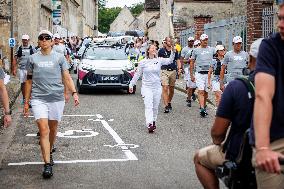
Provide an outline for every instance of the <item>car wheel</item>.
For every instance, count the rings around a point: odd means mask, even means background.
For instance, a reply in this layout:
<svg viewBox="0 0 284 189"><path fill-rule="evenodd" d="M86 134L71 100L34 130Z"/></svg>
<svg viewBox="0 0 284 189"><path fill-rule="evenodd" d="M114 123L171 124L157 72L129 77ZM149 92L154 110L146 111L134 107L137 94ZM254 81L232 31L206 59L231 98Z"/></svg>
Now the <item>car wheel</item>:
<svg viewBox="0 0 284 189"><path fill-rule="evenodd" d="M79 82L79 79L77 79L77 90L79 94L83 94L84 92L84 91Z"/></svg>

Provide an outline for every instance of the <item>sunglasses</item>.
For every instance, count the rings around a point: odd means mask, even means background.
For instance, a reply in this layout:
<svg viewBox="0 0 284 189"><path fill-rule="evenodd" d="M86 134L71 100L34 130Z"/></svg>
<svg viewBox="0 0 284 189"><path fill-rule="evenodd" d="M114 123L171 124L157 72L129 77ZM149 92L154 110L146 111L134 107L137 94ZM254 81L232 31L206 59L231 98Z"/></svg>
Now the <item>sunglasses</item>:
<svg viewBox="0 0 284 189"><path fill-rule="evenodd" d="M281 16L279 15L277 16L279 21L284 20L284 16Z"/></svg>
<svg viewBox="0 0 284 189"><path fill-rule="evenodd" d="M38 40L43 41L44 39L47 40L51 40L51 36L47 35L46 36L42 35L38 37Z"/></svg>

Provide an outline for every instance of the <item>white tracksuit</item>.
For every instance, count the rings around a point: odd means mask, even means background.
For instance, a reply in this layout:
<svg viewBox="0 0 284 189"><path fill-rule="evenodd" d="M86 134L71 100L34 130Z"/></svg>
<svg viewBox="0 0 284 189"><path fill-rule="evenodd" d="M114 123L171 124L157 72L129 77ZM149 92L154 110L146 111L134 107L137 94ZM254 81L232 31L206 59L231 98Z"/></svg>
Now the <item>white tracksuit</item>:
<svg viewBox="0 0 284 189"><path fill-rule="evenodd" d="M159 57L159 58L148 59L143 59L143 60L139 62L138 68L136 72L129 85L131 89L136 83L140 76L143 74L142 78L142 82L141 93L144 100L145 108L146 125L147 127L155 121L157 120L158 109L161 97L162 90L161 83L160 72L161 74L161 66L171 64L173 61L175 53L172 52L170 58L163 58Z"/></svg>

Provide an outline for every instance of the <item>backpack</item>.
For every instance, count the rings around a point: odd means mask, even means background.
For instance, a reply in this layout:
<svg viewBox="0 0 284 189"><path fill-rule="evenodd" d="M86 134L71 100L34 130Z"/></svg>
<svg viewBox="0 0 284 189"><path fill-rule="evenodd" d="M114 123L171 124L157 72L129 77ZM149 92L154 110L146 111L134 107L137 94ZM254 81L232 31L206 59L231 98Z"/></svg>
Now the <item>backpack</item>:
<svg viewBox="0 0 284 189"><path fill-rule="evenodd" d="M240 81L246 86L248 94L249 102L249 106L250 108L251 106L253 111L253 108L255 97L255 90L254 83L247 78L245 77L240 77L235 79ZM234 128L231 127L231 128L225 142L223 146L223 152L225 153L228 149L230 145L230 142L233 136L236 136L236 132ZM237 161L238 157L232 157L234 156L227 154L226 155L226 159L234 161ZM249 128L243 128L243 130L239 131L238 130L238 135L239 133L242 137ZM238 156L242 150L242 145L240 145L240 148L236 150L238 150ZM253 112L252 110L251 113L251 117ZM240 161L239 159L238 161Z"/></svg>
<svg viewBox="0 0 284 189"><path fill-rule="evenodd" d="M17 56L18 58L22 57L22 46L20 46L17 52ZM30 44L29 48L30 52L30 55L34 54L33 48Z"/></svg>

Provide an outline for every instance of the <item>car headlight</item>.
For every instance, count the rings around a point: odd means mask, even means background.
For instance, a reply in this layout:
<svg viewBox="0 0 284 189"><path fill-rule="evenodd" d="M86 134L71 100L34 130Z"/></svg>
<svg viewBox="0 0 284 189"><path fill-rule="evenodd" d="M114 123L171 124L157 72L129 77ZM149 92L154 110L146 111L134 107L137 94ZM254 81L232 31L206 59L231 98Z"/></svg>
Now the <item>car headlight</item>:
<svg viewBox="0 0 284 189"><path fill-rule="evenodd" d="M85 66L80 67L84 70L89 71L93 70L90 68L91 67Z"/></svg>
<svg viewBox="0 0 284 189"><path fill-rule="evenodd" d="M132 64L128 64L126 67L126 70L129 71L133 70L134 68Z"/></svg>

